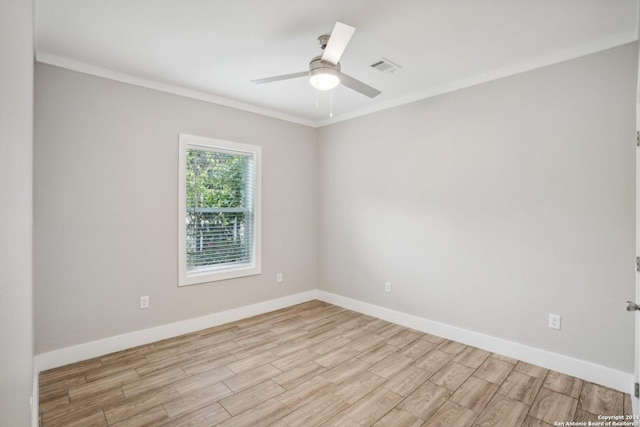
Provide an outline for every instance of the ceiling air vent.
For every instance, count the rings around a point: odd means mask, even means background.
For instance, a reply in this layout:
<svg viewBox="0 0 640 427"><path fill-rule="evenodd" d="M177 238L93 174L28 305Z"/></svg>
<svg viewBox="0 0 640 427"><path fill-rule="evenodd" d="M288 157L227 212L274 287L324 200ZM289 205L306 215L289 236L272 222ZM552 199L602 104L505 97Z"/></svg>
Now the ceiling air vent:
<svg viewBox="0 0 640 427"><path fill-rule="evenodd" d="M370 65L373 68L381 72L388 74L394 74L398 70L402 68L401 66L385 58L381 58L381 59L377 61Z"/></svg>

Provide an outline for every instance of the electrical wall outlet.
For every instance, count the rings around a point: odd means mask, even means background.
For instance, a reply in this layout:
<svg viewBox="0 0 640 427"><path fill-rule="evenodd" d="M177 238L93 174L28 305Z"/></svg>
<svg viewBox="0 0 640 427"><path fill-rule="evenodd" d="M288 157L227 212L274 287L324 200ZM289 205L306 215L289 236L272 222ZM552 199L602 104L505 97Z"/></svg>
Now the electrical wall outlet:
<svg viewBox="0 0 640 427"><path fill-rule="evenodd" d="M385 282L385 292L390 293L391 291L391 282Z"/></svg>
<svg viewBox="0 0 640 427"><path fill-rule="evenodd" d="M561 329L561 316L556 314L549 314L549 328L551 328L559 330Z"/></svg>
<svg viewBox="0 0 640 427"><path fill-rule="evenodd" d="M277 273L276 277L276 281L277 283L281 283L283 280L283 274L281 273Z"/></svg>
<svg viewBox="0 0 640 427"><path fill-rule="evenodd" d="M149 308L149 296L141 296L140 299L140 308L143 309Z"/></svg>

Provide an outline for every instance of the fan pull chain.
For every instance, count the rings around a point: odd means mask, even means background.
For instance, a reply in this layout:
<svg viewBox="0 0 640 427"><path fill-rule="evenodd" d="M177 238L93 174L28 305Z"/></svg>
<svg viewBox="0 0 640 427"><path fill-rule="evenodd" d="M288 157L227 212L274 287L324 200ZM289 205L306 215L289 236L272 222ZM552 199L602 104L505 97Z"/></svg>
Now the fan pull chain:
<svg viewBox="0 0 640 427"><path fill-rule="evenodd" d="M333 89L331 89L330 92L330 112L329 117L333 117Z"/></svg>

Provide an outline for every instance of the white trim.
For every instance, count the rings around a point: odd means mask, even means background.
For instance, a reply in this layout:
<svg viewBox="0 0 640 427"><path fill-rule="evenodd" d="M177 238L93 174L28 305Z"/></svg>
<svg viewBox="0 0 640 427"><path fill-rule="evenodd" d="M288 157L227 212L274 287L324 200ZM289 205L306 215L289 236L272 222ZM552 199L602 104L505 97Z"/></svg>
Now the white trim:
<svg viewBox="0 0 640 427"><path fill-rule="evenodd" d="M464 329L404 313L360 301L324 291L318 289L317 298L322 301L401 325L493 352L595 383L623 392L633 394L634 374L620 371L579 359L539 349L518 343Z"/></svg>
<svg viewBox="0 0 640 427"><path fill-rule="evenodd" d="M146 78L134 76L81 62L50 54L37 52L36 61L42 63L82 73L159 91L211 103L290 122L311 127L316 127L316 123L312 120L245 103L228 98L201 91L189 89L179 86L161 82Z"/></svg>
<svg viewBox="0 0 640 427"><path fill-rule="evenodd" d="M35 61L78 72L190 98L241 110L316 128L380 111L465 88L555 64L627 44L639 40L636 30L613 35L584 45L571 48L541 57L535 58L470 77L403 97L380 103L348 113L330 118L317 121L293 115L283 113L267 108L256 106L202 91L194 90L145 78L134 76L62 57L36 51Z"/></svg>
<svg viewBox="0 0 640 427"><path fill-rule="evenodd" d="M633 42L638 39L635 31L621 33L580 46L575 47L544 56L527 60L463 79L398 98L380 103L331 118L327 118L316 122L316 128L381 111L447 93L481 84L541 68L585 56Z"/></svg>
<svg viewBox="0 0 640 427"><path fill-rule="evenodd" d="M39 376L40 370L38 366L38 362L36 357L34 357L33 364L32 394L31 401L31 427L39 427L40 423L39 422Z"/></svg>
<svg viewBox="0 0 640 427"><path fill-rule="evenodd" d="M179 134L178 221L178 286L185 286L261 274L261 208L262 168L262 146L252 145L205 137L183 134ZM188 272L187 268L186 243L187 238L185 224L186 200L186 174L187 152L189 148L203 149L208 151L223 152L245 155L250 155L253 159L255 167L254 173L253 192L255 198L253 202L253 227L252 258L250 264L231 267L227 265L214 269L208 269L202 272Z"/></svg>
<svg viewBox="0 0 640 427"><path fill-rule="evenodd" d="M138 346L220 325L258 315L316 299L316 289L229 310L137 331L60 349L36 355L34 364L38 372L97 357Z"/></svg>

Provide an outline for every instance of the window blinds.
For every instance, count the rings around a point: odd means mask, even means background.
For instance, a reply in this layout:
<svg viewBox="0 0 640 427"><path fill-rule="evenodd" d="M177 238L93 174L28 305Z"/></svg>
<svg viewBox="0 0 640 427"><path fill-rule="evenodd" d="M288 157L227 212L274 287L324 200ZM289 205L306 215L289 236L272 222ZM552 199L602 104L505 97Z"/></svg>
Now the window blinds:
<svg viewBox="0 0 640 427"><path fill-rule="evenodd" d="M211 148L188 148L187 153L186 178L186 239L187 273L196 273L223 268L251 265L254 259L255 228L254 224L256 171L254 154Z"/></svg>

